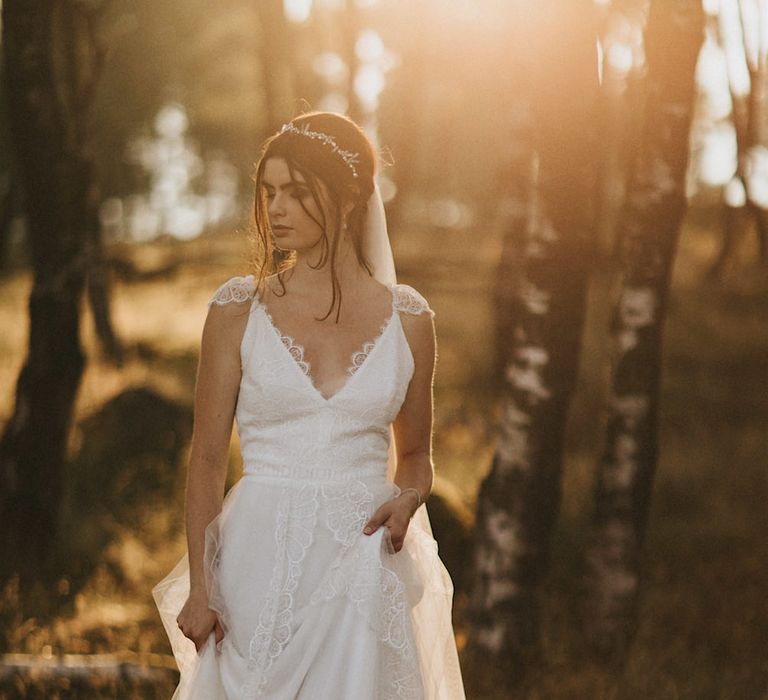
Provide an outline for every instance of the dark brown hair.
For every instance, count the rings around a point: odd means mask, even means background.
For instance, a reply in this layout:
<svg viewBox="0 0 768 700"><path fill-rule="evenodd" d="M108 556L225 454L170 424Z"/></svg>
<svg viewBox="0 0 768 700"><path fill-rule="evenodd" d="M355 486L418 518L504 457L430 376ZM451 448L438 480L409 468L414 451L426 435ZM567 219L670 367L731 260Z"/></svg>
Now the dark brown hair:
<svg viewBox="0 0 768 700"><path fill-rule="evenodd" d="M352 208L346 219L346 228L352 239L358 262L372 275L371 268L363 253L362 240L366 220L368 200L373 192L376 167L376 155L372 144L361 128L348 117L328 112L307 112L291 120L298 129L305 125L311 130L332 136L339 149L358 154L354 164L356 178L350 166L332 146L320 140L289 131L275 134L264 142L254 175L255 191L254 211L255 229L252 239L254 264L258 271L258 289L266 277L276 273L285 294L285 287L282 275L295 264L295 253L282 251L275 247L268 215L268 204L262 183L265 164L270 157L285 158L292 180L298 172L304 179L322 217L318 223L322 230L322 253L317 267L330 264L332 287L332 299L330 308L322 320L328 317L336 306L336 320L338 321L341 302L341 292L336 270L336 259L340 237L344 226L343 215L344 205L352 204Z"/></svg>

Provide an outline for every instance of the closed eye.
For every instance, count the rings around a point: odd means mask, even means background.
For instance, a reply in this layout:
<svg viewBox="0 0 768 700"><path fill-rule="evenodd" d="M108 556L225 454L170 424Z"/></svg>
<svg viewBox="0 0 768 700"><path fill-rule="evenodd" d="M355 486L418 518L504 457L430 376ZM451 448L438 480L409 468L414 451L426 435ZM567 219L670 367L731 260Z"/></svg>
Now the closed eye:
<svg viewBox="0 0 768 700"><path fill-rule="evenodd" d="M291 192L290 196L295 199L300 200L306 197L310 194L309 190L305 187L294 184L296 183L291 183L281 188ZM274 189L270 187L271 188L264 188L265 196L268 200L272 199L275 195Z"/></svg>

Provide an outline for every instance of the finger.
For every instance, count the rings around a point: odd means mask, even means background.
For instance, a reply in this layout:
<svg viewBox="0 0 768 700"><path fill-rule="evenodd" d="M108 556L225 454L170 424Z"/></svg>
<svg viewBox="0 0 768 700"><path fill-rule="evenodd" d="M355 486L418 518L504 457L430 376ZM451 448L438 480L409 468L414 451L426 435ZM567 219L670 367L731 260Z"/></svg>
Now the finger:
<svg viewBox="0 0 768 700"><path fill-rule="evenodd" d="M395 552L399 552L403 547L407 532L407 524L393 524L390 530L392 544Z"/></svg>
<svg viewBox="0 0 768 700"><path fill-rule="evenodd" d="M204 637L198 637L195 643L197 648L198 654L202 653L209 638L210 637L210 633Z"/></svg>
<svg viewBox="0 0 768 700"><path fill-rule="evenodd" d="M215 640L217 644L223 640L224 636L224 631L223 627L217 617L217 619L214 626Z"/></svg>
<svg viewBox="0 0 768 700"><path fill-rule="evenodd" d="M388 528L383 539L384 543L388 554L395 554L396 552L393 541L391 532Z"/></svg>
<svg viewBox="0 0 768 700"><path fill-rule="evenodd" d="M364 534L371 534L377 530L379 526L385 522L389 517L390 513L388 508L382 507L374 513L374 514L366 524L364 528Z"/></svg>

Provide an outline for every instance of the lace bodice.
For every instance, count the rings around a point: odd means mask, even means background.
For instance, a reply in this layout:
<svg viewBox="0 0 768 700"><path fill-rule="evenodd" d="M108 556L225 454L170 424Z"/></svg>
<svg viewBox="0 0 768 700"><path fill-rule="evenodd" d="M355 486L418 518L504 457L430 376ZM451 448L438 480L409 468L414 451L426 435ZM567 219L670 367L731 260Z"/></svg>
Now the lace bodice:
<svg viewBox="0 0 768 700"><path fill-rule="evenodd" d="M209 306L213 304L224 305L230 303L241 303L254 299L254 278L252 274L244 277L235 277L222 284L208 302ZM434 313L423 296L408 284L390 285L390 290L393 296L392 305L392 316L398 311L413 314L428 313L434 317ZM300 369L312 380L310 363L305 360L305 349L290 336L282 333L277 326L263 303L259 302L263 312L272 328ZM351 354L346 374L351 375L361 367L389 325L393 320L391 316L381 326L377 336L365 342Z"/></svg>
<svg viewBox="0 0 768 700"><path fill-rule="evenodd" d="M304 356L304 348L291 337L281 333L255 291L254 275L230 278L216 290L208 305L251 302L250 313L241 344L242 377L236 415L246 472L253 468L293 469L296 464L306 468L327 468L340 463L346 468L373 463L385 466L389 437L388 427L399 411L414 369L414 361L401 324L400 313L435 315L425 298L411 286L403 284L388 285L392 295L392 312L375 337L363 343L350 357L346 382L331 396L324 396L313 383L310 366Z"/></svg>

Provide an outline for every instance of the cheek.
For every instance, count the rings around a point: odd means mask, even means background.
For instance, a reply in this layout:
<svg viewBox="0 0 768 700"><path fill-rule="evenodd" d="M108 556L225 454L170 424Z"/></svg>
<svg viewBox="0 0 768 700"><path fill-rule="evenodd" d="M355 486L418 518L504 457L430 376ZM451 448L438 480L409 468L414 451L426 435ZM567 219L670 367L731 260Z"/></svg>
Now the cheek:
<svg viewBox="0 0 768 700"><path fill-rule="evenodd" d="M298 220L308 227L315 228L319 233L321 230L321 225L317 222L322 222L322 216L313 200L310 198L302 203L298 200L294 200L295 206L295 214Z"/></svg>
<svg viewBox="0 0 768 700"><path fill-rule="evenodd" d="M318 222L321 222L323 219L322 214L312 197L304 201L304 206L306 210L309 214L304 214L309 218L313 219Z"/></svg>

